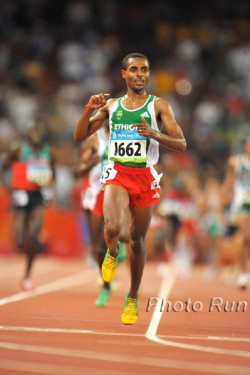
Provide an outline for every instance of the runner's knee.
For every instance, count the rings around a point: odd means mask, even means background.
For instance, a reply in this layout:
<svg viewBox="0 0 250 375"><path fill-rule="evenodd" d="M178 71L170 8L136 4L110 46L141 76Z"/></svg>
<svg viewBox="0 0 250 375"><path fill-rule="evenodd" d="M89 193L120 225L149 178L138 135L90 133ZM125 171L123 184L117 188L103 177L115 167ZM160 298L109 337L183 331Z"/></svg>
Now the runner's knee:
<svg viewBox="0 0 250 375"><path fill-rule="evenodd" d="M115 237L119 236L121 229L119 223L110 220L107 220L106 224L105 222L105 232L107 237L111 239Z"/></svg>
<svg viewBox="0 0 250 375"><path fill-rule="evenodd" d="M143 237L141 237L137 239L132 239L131 242L131 251L135 254L142 254L146 255L146 252L145 245Z"/></svg>

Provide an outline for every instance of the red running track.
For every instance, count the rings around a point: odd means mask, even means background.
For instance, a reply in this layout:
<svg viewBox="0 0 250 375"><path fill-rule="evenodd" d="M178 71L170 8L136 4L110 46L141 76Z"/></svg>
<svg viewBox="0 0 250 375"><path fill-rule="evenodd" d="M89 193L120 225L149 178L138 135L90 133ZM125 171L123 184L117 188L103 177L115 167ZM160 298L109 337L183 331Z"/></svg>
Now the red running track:
<svg viewBox="0 0 250 375"><path fill-rule="evenodd" d="M71 375L96 374L100 375L167 374L175 375L184 374L250 374L250 291L240 291L234 286L227 286L221 277L209 283L204 279L204 267L196 266L188 278L182 278L173 271L172 267L148 260L143 279L139 302L139 317L137 325L125 326L119 321L129 283L128 264L119 265L118 274L108 306L104 308L95 307L94 303L99 290L97 269L88 267L84 259L64 260L45 256L37 259L33 274L35 289L29 292L20 292L19 283L24 266L22 257L18 255L0 258L0 375Z"/></svg>

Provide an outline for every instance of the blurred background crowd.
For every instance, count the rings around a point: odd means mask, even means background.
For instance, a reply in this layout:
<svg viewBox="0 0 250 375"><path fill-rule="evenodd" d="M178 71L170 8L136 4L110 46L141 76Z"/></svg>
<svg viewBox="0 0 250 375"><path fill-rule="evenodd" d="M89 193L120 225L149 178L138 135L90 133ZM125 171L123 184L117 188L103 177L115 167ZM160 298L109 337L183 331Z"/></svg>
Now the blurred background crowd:
<svg viewBox="0 0 250 375"><path fill-rule="evenodd" d="M122 59L127 53L138 52L147 55L151 63L152 74L149 91L159 96L165 97L170 103L187 139L187 151L181 155L169 153L161 148L160 168L166 172L163 181L163 199L151 225L153 229L162 227L160 219L176 208L163 203L172 188L179 192L183 205L178 215L188 215L200 223L204 222L203 228L194 229L190 223L188 229L193 235L190 244L196 251L195 259L203 261L206 257L204 253L212 244L205 241L204 228L206 233L218 230L219 221L213 218L219 215L218 190L225 173L227 160L230 154L241 150L243 140L250 131L250 2L246 0L231 1L221 0L205 2L198 0L183 1L163 0L145 1L99 0L0 0L0 159L4 155L10 143L20 137L32 121L44 124L46 140L53 148L56 159L56 188L55 201L58 206L73 211L78 205L77 184L71 169L77 145L73 142L73 133L82 110L90 95L101 92L110 93L112 97L121 96L125 89L120 73ZM159 235L152 238L152 248L161 244L161 229Z"/></svg>

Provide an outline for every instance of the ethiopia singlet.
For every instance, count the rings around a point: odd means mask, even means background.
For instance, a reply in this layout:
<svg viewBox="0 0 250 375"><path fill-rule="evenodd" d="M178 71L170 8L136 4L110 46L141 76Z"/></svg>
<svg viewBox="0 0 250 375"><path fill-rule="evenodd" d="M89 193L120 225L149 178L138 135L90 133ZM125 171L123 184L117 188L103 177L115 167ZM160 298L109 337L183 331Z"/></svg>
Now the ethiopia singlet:
<svg viewBox="0 0 250 375"><path fill-rule="evenodd" d="M52 170L50 166L50 162L51 158L50 149L48 145L44 145L41 150L42 151L37 152L32 149L28 143L23 142L20 146L20 160L13 163L12 174L12 185L13 189L20 189L30 191L39 189L44 186L48 186L52 179Z"/></svg>
<svg viewBox="0 0 250 375"><path fill-rule="evenodd" d="M159 144L156 140L142 136L140 136L136 128L131 128L131 125L140 123L142 122L141 117L144 117L146 121L152 129L159 130L158 127L155 114L154 105L155 96L151 95L150 94L145 104L139 108L131 110L125 108L122 103L123 97L119 98L110 109L109 119L110 129L110 137L109 160L126 166L137 167L149 167L154 165L158 162L159 154Z"/></svg>
<svg viewBox="0 0 250 375"><path fill-rule="evenodd" d="M237 212L241 207L244 203L250 204L250 161L246 155L242 154L237 156L237 160L236 175L235 173L236 178L234 190L234 197L231 208L233 212Z"/></svg>

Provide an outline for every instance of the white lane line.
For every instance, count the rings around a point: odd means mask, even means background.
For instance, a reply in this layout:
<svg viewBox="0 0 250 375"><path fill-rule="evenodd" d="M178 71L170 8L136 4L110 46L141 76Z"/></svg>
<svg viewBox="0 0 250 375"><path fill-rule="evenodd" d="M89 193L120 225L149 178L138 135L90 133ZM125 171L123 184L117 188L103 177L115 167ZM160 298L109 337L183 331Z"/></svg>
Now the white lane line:
<svg viewBox="0 0 250 375"><path fill-rule="evenodd" d="M76 274L63 278L56 280L46 284L40 286L30 291L23 292L10 296L0 299L0 306L19 301L34 297L45 294L57 291L64 289L66 289L85 284L92 282L95 276L93 270L85 270Z"/></svg>
<svg viewBox="0 0 250 375"><path fill-rule="evenodd" d="M222 341L239 342L243 343L244 342L248 343L250 342L250 338L242 337L232 337L214 336L203 336L189 335L185 336L165 335L158 335L158 337L163 338L173 339L195 340L215 341Z"/></svg>
<svg viewBox="0 0 250 375"><path fill-rule="evenodd" d="M22 361L4 360L0 360L0 369L7 370L16 371L21 372L27 374L35 374L56 375L54 374L67 375L71 374L78 375L83 375L83 368L81 367L62 365L47 364L39 362L35 362L27 361L29 362ZM115 370L96 368L88 368L88 375L97 375L95 374L104 375L117 375L117 371ZM136 373L132 372L130 368L127 372L119 370L119 375L132 375Z"/></svg>
<svg viewBox="0 0 250 375"><path fill-rule="evenodd" d="M180 369L192 371L197 371L199 374L207 372L207 373L232 375L239 373L242 375L249 375L249 367L243 366L235 366L215 364L201 362L197 362L167 359L163 358L144 356L138 356L118 354L107 352L88 351L86 350L68 349L43 346L15 344L4 342L0 342L0 348L9 350L30 352L67 357L90 360L130 364L133 363L133 370L138 365L148 366L156 368L165 368Z"/></svg>
<svg viewBox="0 0 250 375"><path fill-rule="evenodd" d="M158 297L161 301L164 297L167 300L173 286L177 277L177 275L173 268L168 267L164 273L162 275L162 282L160 288L160 289ZM156 337L156 333L162 316L162 312L156 307L155 307L149 326L146 333L146 337L150 340L155 341Z"/></svg>
<svg viewBox="0 0 250 375"><path fill-rule="evenodd" d="M75 334L86 334L95 335L114 336L137 337L144 337L145 334L128 333L116 332L98 331L94 330L74 329L56 328L52 328L50 327L46 328L15 326L0 326L0 331L8 331L27 332L50 333ZM171 335L159 335L158 337L165 339L186 340L221 341L225 341L246 343L250 343L250 338L241 337L205 336L195 336L189 335L185 336Z"/></svg>
<svg viewBox="0 0 250 375"><path fill-rule="evenodd" d="M174 342L163 339L157 336L157 330L162 316L162 312L156 306L150 322L149 326L145 335L148 339L157 343L177 348L186 349L197 351L212 353L217 354L230 355L248 358L250 358L250 352L238 350L233 350L220 348L200 346L199 345L187 344L178 342ZM168 267L168 271L163 276L163 277L158 297L160 301L164 299L168 301L168 298L177 276L176 272L172 269Z"/></svg>
<svg viewBox="0 0 250 375"><path fill-rule="evenodd" d="M0 331L11 331L26 332L30 332L49 333L60 333L79 334L87 334L96 333L92 330L86 330L74 329L54 328L46 328L28 327L0 326ZM104 332L102 332L102 334L107 334Z"/></svg>

